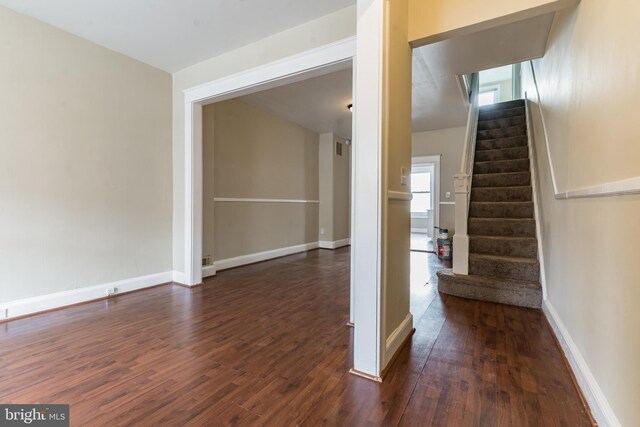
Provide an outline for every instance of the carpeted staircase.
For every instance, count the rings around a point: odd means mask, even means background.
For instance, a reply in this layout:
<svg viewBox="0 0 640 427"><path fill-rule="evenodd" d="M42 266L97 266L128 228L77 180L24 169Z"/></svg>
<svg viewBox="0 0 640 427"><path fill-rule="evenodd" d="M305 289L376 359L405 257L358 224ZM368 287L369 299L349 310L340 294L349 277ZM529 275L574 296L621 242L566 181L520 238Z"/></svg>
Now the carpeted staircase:
<svg viewBox="0 0 640 427"><path fill-rule="evenodd" d="M534 308L541 308L542 293L540 283L540 268L537 256L536 228L533 203L524 101L514 100L480 108L468 222L469 246L469 275L454 275L450 269L439 272L439 291L448 294L468 298Z"/></svg>

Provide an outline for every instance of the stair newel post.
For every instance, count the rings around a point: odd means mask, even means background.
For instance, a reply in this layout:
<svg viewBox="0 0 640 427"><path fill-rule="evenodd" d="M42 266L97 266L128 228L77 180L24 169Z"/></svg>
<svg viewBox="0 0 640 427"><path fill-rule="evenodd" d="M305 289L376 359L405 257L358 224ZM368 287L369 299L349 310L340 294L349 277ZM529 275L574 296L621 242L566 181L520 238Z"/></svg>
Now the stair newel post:
<svg viewBox="0 0 640 427"><path fill-rule="evenodd" d="M455 274L468 275L469 254L468 219L469 207L469 200L471 177L469 174L456 174L454 177L455 203L455 233L453 237L453 271Z"/></svg>

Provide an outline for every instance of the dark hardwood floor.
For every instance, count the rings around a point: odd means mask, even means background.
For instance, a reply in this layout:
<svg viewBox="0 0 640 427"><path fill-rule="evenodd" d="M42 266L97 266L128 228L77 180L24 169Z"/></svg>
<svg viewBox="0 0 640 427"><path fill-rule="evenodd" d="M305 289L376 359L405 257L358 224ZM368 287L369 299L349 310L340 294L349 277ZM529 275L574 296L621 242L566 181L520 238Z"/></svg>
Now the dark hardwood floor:
<svg viewBox="0 0 640 427"><path fill-rule="evenodd" d="M585 426L591 424L543 317L538 311L438 295L435 284L439 263L433 254L412 253L412 307L416 330L411 342L401 353L382 385L350 374L352 329L347 327L349 307L349 250L334 251L318 250L223 272L195 290L169 285L0 324L0 403L70 403L72 426L129 425L143 426L288 425L374 426L382 425L451 426Z"/></svg>

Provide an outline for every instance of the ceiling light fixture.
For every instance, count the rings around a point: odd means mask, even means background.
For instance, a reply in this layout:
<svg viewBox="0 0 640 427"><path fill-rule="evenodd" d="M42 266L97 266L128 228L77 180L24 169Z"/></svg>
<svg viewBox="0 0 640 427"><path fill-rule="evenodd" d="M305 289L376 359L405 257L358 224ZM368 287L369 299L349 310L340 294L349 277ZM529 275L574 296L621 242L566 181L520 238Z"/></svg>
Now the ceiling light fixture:
<svg viewBox="0 0 640 427"><path fill-rule="evenodd" d="M349 111L353 112L353 104L349 104L347 107Z"/></svg>

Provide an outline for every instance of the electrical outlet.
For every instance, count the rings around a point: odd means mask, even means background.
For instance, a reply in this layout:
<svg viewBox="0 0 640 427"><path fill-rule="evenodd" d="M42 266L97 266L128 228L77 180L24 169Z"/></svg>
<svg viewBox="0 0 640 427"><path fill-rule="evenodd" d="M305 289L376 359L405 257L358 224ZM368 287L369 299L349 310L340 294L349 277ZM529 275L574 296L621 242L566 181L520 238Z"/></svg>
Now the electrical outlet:
<svg viewBox="0 0 640 427"><path fill-rule="evenodd" d="M208 266L212 265L211 258L211 257L212 256L208 255L202 259L202 266Z"/></svg>
<svg viewBox="0 0 640 427"><path fill-rule="evenodd" d="M323 235L325 234L325 230L324 228L320 228L320 234Z"/></svg>
<svg viewBox="0 0 640 427"><path fill-rule="evenodd" d="M115 288L107 288L105 292L107 296L109 296L113 295L118 292L118 289L114 287Z"/></svg>
<svg viewBox="0 0 640 427"><path fill-rule="evenodd" d="M450 198L451 196L451 192L446 192L445 195L446 198Z"/></svg>
<svg viewBox="0 0 640 427"><path fill-rule="evenodd" d="M407 185L407 176L406 169L405 167L401 167L401 175L400 184L403 185Z"/></svg>
<svg viewBox="0 0 640 427"><path fill-rule="evenodd" d="M0 319L7 319L8 317L8 308L1 308L0 311Z"/></svg>

